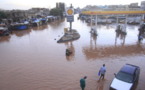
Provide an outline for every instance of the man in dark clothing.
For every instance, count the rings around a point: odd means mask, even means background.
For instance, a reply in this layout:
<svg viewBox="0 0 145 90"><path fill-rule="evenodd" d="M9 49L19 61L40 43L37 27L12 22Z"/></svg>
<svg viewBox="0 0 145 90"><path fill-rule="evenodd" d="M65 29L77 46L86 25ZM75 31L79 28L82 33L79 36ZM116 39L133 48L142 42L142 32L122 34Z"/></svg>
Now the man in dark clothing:
<svg viewBox="0 0 145 90"><path fill-rule="evenodd" d="M84 78L80 79L80 87L83 89L81 90L85 90L84 89L86 85L85 80L87 77L86 75Z"/></svg>

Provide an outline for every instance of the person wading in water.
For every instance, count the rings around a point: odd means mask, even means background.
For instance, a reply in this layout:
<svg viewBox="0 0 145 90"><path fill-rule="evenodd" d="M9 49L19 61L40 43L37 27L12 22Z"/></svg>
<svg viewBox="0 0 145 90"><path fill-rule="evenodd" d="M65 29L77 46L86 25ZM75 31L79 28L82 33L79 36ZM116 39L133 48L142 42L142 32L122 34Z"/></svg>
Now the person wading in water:
<svg viewBox="0 0 145 90"><path fill-rule="evenodd" d="M103 66L100 68L99 73L100 76L99 81L101 78L104 79L106 71L106 68L104 63Z"/></svg>
<svg viewBox="0 0 145 90"><path fill-rule="evenodd" d="M85 89L86 84L85 79L87 79L87 76L83 77L85 78L80 79L80 86L82 89L83 90Z"/></svg>

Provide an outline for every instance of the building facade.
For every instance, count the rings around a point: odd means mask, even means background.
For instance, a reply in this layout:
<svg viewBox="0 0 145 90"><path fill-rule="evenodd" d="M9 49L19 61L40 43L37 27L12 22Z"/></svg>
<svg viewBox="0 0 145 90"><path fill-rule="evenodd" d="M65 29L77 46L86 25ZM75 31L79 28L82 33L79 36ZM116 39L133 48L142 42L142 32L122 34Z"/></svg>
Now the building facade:
<svg viewBox="0 0 145 90"><path fill-rule="evenodd" d="M58 3L56 3L56 8L60 8L64 13L65 9L65 4L60 2Z"/></svg>

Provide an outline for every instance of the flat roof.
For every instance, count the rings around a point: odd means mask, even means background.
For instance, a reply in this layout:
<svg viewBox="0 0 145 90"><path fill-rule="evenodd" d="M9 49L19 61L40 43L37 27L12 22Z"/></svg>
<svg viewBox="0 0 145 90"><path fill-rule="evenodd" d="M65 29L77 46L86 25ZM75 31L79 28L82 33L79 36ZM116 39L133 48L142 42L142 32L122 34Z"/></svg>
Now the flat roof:
<svg viewBox="0 0 145 90"><path fill-rule="evenodd" d="M91 15L103 15L116 14L145 14L145 11L82 11L82 14Z"/></svg>

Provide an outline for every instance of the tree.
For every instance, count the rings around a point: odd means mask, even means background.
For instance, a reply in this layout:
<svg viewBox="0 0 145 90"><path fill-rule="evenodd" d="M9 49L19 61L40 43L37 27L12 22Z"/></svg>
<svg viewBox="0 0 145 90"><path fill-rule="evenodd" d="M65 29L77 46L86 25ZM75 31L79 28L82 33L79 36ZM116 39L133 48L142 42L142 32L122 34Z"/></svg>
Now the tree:
<svg viewBox="0 0 145 90"><path fill-rule="evenodd" d="M5 18L7 18L7 15L2 11L0 11L0 21Z"/></svg>
<svg viewBox="0 0 145 90"><path fill-rule="evenodd" d="M60 16L63 17L63 11L59 8L54 8L50 10L50 15L56 16Z"/></svg>

